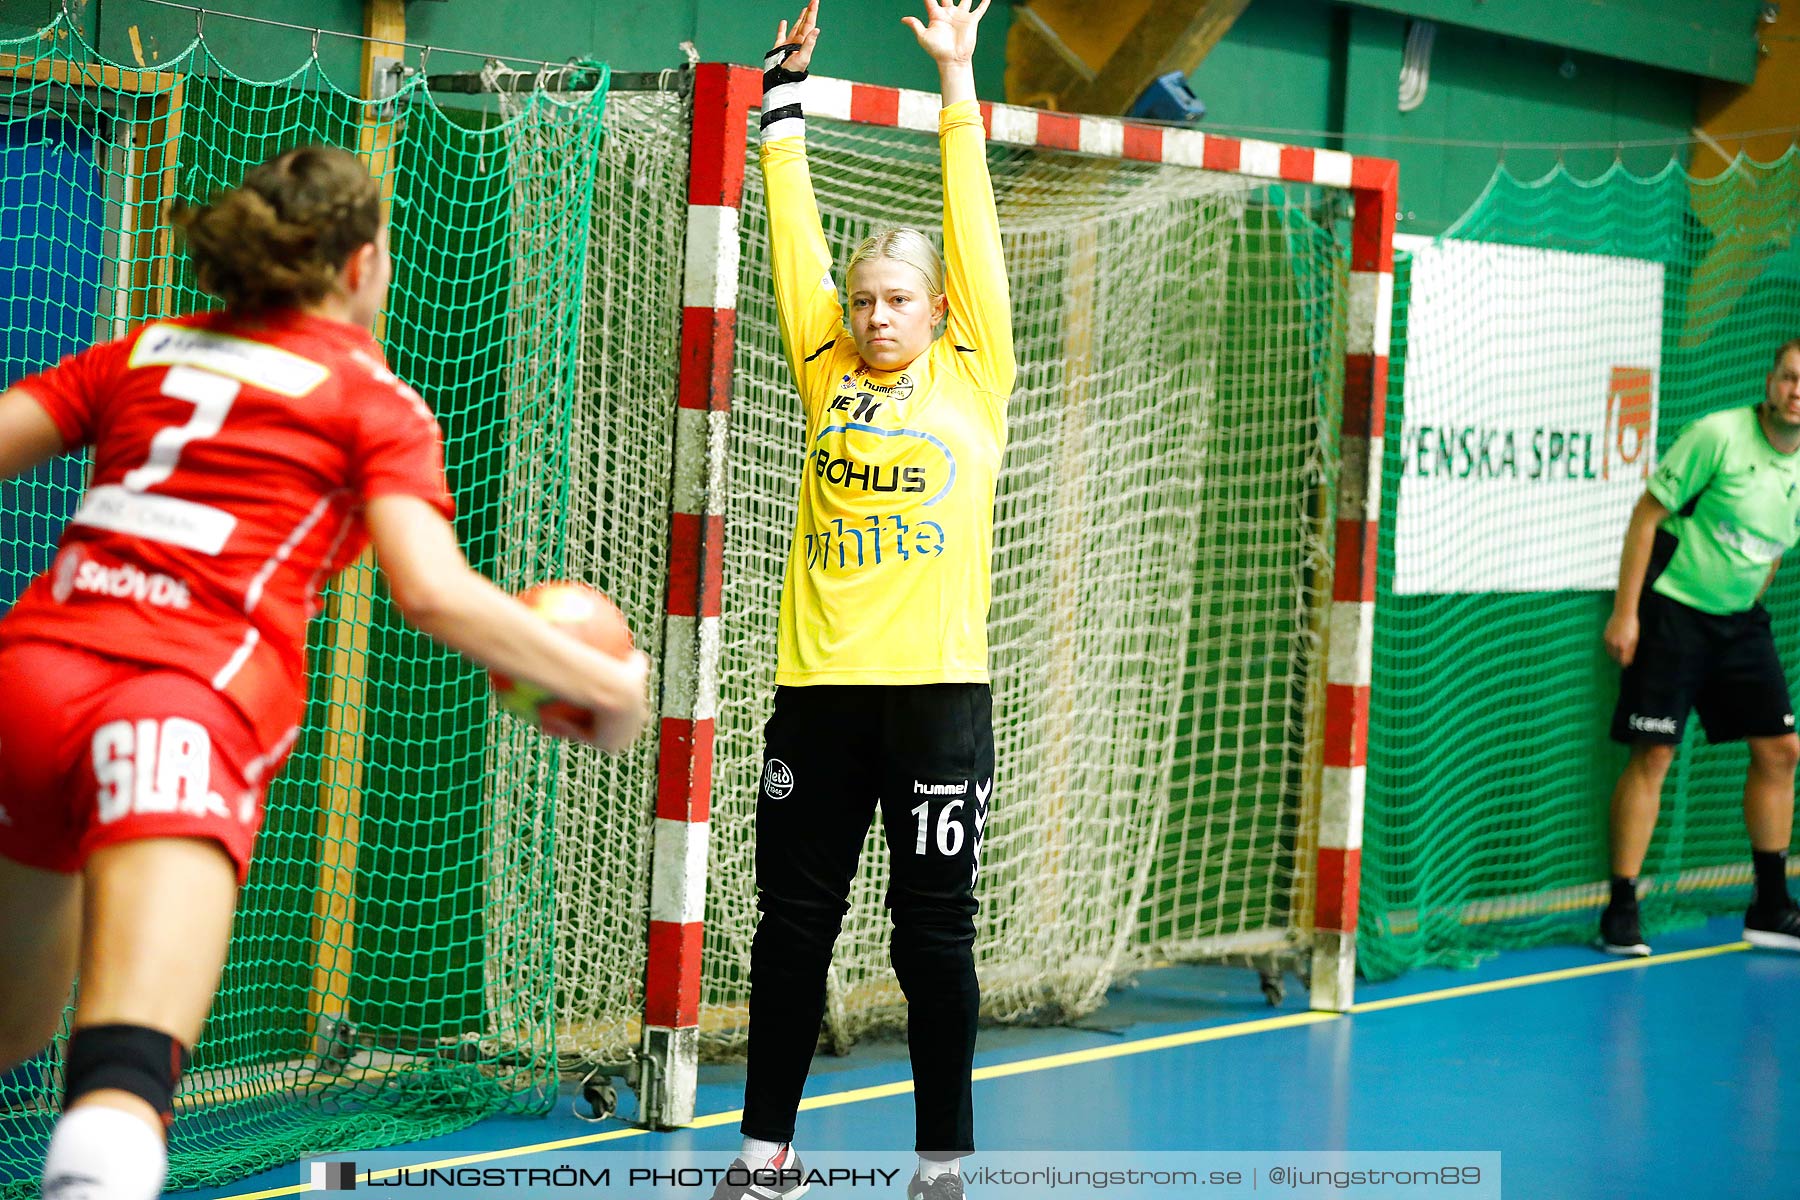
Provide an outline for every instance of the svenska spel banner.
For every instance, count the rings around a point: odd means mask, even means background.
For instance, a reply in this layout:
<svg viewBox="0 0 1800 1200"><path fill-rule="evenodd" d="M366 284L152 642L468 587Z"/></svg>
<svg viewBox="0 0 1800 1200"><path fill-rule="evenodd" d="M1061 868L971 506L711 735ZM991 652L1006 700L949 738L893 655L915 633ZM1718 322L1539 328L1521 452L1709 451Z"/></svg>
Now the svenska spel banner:
<svg viewBox="0 0 1800 1200"><path fill-rule="evenodd" d="M1642 260L1445 239L1414 244L1405 337L1403 403L1393 591L1398 594L1611 590L1615 587L1623 532L1654 465L1664 285L1662 264Z"/></svg>

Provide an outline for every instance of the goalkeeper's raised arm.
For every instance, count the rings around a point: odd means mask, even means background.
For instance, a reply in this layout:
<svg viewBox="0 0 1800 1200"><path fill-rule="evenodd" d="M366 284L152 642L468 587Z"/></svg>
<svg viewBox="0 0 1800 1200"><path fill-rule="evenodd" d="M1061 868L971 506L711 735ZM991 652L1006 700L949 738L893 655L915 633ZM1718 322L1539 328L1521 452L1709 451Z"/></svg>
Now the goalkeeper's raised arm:
<svg viewBox="0 0 1800 1200"><path fill-rule="evenodd" d="M780 22L775 47L765 55L760 159L765 182L771 237L771 263L781 337L788 361L803 396L809 394L808 379L819 371L823 353L840 335L842 313L832 276L832 258L821 226L806 155L804 112L800 95L820 32L816 19L819 4L813 0L793 23Z"/></svg>
<svg viewBox="0 0 1800 1200"><path fill-rule="evenodd" d="M991 182L987 168L982 117L976 97L972 60L978 23L991 1L940 4L927 2L930 24L903 18L938 67L943 108L939 119L944 199L944 231L948 333L962 367L972 373L979 388L1003 398L1012 388L1015 370L1012 341L1010 297Z"/></svg>

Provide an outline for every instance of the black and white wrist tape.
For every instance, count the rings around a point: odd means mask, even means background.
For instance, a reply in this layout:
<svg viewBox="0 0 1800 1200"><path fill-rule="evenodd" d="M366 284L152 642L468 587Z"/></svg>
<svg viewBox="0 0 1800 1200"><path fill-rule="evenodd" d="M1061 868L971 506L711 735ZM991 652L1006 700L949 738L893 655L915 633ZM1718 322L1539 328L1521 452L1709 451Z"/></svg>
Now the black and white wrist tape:
<svg viewBox="0 0 1800 1200"><path fill-rule="evenodd" d="M790 70L785 65L788 58L802 47L797 43L789 43L772 49L764 56L764 96L760 122L760 136L763 141L804 135L805 124L801 99L801 84L808 76L807 72Z"/></svg>

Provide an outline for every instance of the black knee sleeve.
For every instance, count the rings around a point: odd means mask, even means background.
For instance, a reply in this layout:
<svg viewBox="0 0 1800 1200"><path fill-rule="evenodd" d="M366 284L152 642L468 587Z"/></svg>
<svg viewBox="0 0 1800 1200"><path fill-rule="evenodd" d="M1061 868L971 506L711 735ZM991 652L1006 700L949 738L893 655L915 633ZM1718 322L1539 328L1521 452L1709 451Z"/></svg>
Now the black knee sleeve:
<svg viewBox="0 0 1800 1200"><path fill-rule="evenodd" d="M169 1035L139 1026L118 1024L77 1028L70 1038L65 1060L63 1106L65 1111L82 1096L99 1090L116 1089L144 1099L159 1113L166 1125L172 1120L172 1101L176 1085L192 1060L187 1049Z"/></svg>

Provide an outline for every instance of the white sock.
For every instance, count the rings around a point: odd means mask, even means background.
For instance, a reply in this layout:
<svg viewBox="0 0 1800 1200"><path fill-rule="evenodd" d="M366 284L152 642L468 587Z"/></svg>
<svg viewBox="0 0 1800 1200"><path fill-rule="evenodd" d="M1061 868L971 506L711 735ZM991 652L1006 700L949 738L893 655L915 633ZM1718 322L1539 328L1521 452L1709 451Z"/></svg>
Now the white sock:
<svg viewBox="0 0 1800 1200"><path fill-rule="evenodd" d="M160 1195L168 1163L163 1135L134 1114L97 1104L79 1105L63 1114L56 1124L44 1166L42 1193L44 1200L155 1200Z"/></svg>
<svg viewBox="0 0 1800 1200"><path fill-rule="evenodd" d="M781 1143L765 1141L746 1136L743 1140L740 1156L751 1171L763 1170L769 1167L773 1159L785 1149L790 1147L792 1143ZM790 1165L790 1159L783 1159L782 1166Z"/></svg>
<svg viewBox="0 0 1800 1200"><path fill-rule="evenodd" d="M944 1174L960 1175L960 1157L943 1160L931 1159L920 1156L917 1177L927 1183Z"/></svg>

